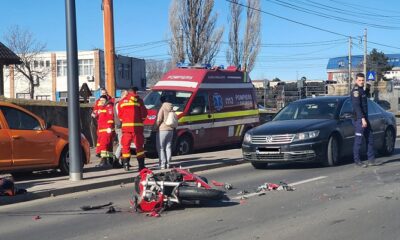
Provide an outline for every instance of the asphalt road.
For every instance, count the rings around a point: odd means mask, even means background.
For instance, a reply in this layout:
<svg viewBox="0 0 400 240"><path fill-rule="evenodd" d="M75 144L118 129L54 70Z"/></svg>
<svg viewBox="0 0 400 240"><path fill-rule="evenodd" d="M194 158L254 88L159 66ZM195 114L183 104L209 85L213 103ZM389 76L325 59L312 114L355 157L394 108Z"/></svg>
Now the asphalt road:
<svg viewBox="0 0 400 240"><path fill-rule="evenodd" d="M350 239L355 240L400 239L400 189L399 185L400 175L400 160L389 160L385 158L378 158L382 165L366 168L357 168L350 164L344 164L336 167L322 168L315 164L292 164L274 165L265 170L254 170L250 164L246 164L201 172L200 174L210 179L233 184L234 189L227 192L232 201L219 203L208 203L201 206L189 206L164 212L160 218L147 217L133 212L128 203L132 188L132 184L107 188L0 207L0 240L17 239L146 239L289 239L303 240L318 239ZM240 191L246 190L252 193L260 185L266 182L278 183L281 181L295 184L296 191L272 191L260 196L251 194L247 199L240 201ZM83 212L79 206L103 204L112 201L120 212L105 215L106 209Z"/></svg>

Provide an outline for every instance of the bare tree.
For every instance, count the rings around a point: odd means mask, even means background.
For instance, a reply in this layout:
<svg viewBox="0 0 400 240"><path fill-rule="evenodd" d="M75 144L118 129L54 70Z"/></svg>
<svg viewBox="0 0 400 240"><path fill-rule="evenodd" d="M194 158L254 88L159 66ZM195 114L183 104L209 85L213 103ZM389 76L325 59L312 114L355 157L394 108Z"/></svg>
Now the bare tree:
<svg viewBox="0 0 400 240"><path fill-rule="evenodd" d="M45 78L50 71L50 69L37 65L40 58L41 53L45 52L46 44L37 41L29 30L22 29L18 26L14 26L9 29L9 31L3 36L9 48L19 56L22 62L22 65L15 65L16 71L27 79L29 83L29 90L30 98L33 99L34 98L35 88L39 87L41 79Z"/></svg>
<svg viewBox="0 0 400 240"><path fill-rule="evenodd" d="M175 16L177 16L179 11L178 6L179 8L178 3L177 1L173 1L170 8L169 15L170 29L172 34L172 38L169 45L170 49L170 53L172 57L172 63L185 62L185 53L184 38L182 28L181 29L179 18Z"/></svg>
<svg viewBox="0 0 400 240"><path fill-rule="evenodd" d="M183 38L183 45L188 59L191 64L202 63L213 63L216 56L219 50L220 44L224 29L222 28L216 29L217 14L212 15L212 11L214 4L214 0L173 0L171 9L175 9L175 11L170 11L170 24L173 23L177 25L171 25L171 31L173 35L171 42L172 46L169 49L176 49L177 43L176 39ZM179 59L179 56L173 56L173 59ZM171 53L175 53L172 50Z"/></svg>
<svg viewBox="0 0 400 240"><path fill-rule="evenodd" d="M167 71L171 68L171 64L169 61L157 60L147 60L146 63L146 71L147 87L151 87L156 84Z"/></svg>
<svg viewBox="0 0 400 240"><path fill-rule="evenodd" d="M246 23L244 32L243 41L239 40L240 21L240 17L242 10L242 8L240 4L240 0L231 0L230 3L230 15L231 15L229 39L229 48L227 52L227 59L228 63L236 65L242 64L246 69L249 73L254 67L255 61L259 52L260 48L261 38L260 30L261 26L261 19L259 10L260 8L260 0L247 0Z"/></svg>
<svg viewBox="0 0 400 240"><path fill-rule="evenodd" d="M241 63L242 56L243 50L242 43L239 38L240 18L241 18L242 6L238 4L240 0L233 0L230 4L230 15L228 18L228 22L230 23L229 40L229 47L226 54L226 59L228 63L235 66L239 66Z"/></svg>

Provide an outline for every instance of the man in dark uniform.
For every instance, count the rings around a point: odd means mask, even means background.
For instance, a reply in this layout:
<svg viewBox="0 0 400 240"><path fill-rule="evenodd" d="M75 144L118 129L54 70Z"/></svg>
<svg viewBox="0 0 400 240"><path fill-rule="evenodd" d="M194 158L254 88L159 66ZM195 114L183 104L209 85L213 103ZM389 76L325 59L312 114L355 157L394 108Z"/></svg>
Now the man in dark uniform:
<svg viewBox="0 0 400 240"><path fill-rule="evenodd" d="M353 124L355 128L355 137L353 149L353 155L354 161L357 166L363 167L367 167L366 164L361 162L360 155L360 149L362 142L363 137L365 137L367 148L367 156L369 161L368 165L375 165L375 155L373 147L373 136L371 126L368 120L368 105L366 93L364 90L364 85L365 77L363 73L357 73L355 84L351 92L351 99L354 113L354 117Z"/></svg>

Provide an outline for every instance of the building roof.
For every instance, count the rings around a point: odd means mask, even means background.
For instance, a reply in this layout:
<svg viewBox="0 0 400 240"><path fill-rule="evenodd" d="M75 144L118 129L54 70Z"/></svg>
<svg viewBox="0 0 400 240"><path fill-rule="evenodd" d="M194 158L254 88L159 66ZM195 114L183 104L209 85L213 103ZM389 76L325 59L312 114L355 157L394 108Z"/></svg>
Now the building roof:
<svg viewBox="0 0 400 240"><path fill-rule="evenodd" d="M327 70L336 70L347 69L348 67L348 56L342 56L340 57L330 58L327 65ZM385 54L386 57L388 57L388 63L392 65L394 67L400 67L400 54ZM351 59L352 61L352 68L362 68L363 66L363 55L353 55Z"/></svg>
<svg viewBox="0 0 400 240"><path fill-rule="evenodd" d="M18 64L22 63L21 62L20 58L12 51L8 48L2 43L0 41L0 65Z"/></svg>

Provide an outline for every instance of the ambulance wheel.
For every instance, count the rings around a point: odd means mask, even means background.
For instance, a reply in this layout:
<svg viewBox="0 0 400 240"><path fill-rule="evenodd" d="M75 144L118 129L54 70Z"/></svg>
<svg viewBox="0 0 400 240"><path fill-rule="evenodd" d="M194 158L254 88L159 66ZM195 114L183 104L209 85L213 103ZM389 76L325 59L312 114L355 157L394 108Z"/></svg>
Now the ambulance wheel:
<svg viewBox="0 0 400 240"><path fill-rule="evenodd" d="M215 189L209 189L194 187L183 186L178 188L178 197L184 200L218 200L222 199L224 194L222 191Z"/></svg>
<svg viewBox="0 0 400 240"><path fill-rule="evenodd" d="M184 136L179 137L177 142L176 149L176 155L183 155L190 154L192 151L192 141L190 137L186 135L182 135Z"/></svg>

